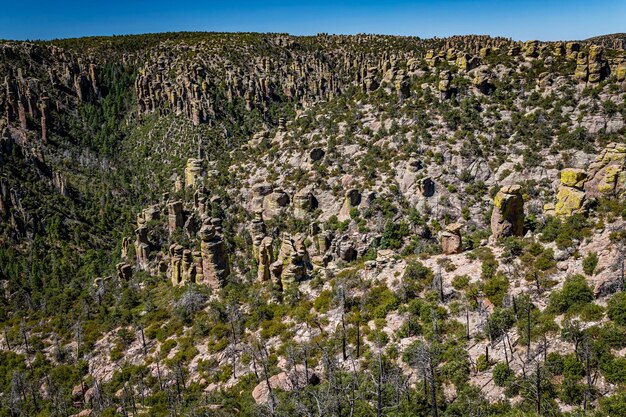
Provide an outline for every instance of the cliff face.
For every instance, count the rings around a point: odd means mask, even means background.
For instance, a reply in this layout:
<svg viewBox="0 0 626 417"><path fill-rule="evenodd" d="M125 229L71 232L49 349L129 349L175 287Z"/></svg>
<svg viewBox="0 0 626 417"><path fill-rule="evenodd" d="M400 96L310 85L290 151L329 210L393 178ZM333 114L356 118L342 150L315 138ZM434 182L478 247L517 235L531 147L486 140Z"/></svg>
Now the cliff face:
<svg viewBox="0 0 626 417"><path fill-rule="evenodd" d="M479 36L426 39L372 35L296 37L278 34L225 34L179 33L32 43L6 42L0 45L0 357L0 385L0 405L15 415L35 415L52 408L57 413L163 415L206 413L254 415L327 415L405 413L441 415L523 413L538 409L543 416L592 407L609 416L619 403L626 379L621 373L626 326L623 316L626 166L625 161L625 54L616 36L577 42L524 42Z"/></svg>

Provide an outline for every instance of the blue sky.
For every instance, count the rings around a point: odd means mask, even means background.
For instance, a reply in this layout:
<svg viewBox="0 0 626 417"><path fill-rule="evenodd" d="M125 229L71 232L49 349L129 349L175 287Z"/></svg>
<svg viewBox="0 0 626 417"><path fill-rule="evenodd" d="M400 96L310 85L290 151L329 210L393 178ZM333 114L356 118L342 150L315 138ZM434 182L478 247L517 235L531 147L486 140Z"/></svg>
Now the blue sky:
<svg viewBox="0 0 626 417"><path fill-rule="evenodd" d="M542 40L581 39L596 35L626 31L626 0L512 1L478 0L407 1L399 0L377 1L327 1L209 1L113 0L19 1L0 0L0 39L45 39L99 35L111 35L176 31L223 31L286 32L297 35L315 34L319 32L352 34L357 33L378 33L427 37L474 33L505 36L519 40L538 39Z"/></svg>

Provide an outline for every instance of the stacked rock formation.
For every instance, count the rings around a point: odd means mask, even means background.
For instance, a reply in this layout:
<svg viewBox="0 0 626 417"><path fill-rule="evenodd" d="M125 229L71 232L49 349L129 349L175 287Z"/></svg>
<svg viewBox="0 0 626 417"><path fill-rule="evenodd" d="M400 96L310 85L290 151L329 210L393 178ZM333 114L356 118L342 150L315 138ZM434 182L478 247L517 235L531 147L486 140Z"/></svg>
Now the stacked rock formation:
<svg viewBox="0 0 626 417"><path fill-rule="evenodd" d="M218 227L206 220L202 227L198 233L201 243L202 275L204 282L208 284L213 290L219 290L224 284L226 279L230 273L230 269L224 240L218 232Z"/></svg>
<svg viewBox="0 0 626 417"><path fill-rule="evenodd" d="M580 52L577 55L577 64L575 72L575 77L584 82L596 83L606 78L610 71L607 61L603 59L603 48L596 45L591 45L587 54Z"/></svg>
<svg viewBox="0 0 626 417"><path fill-rule="evenodd" d="M148 257L150 253L150 243L147 236L148 230L143 224L135 230L136 238L134 245L136 257L136 260L139 270L147 270L149 261Z"/></svg>
<svg viewBox="0 0 626 417"><path fill-rule="evenodd" d="M441 95L445 98L449 98L451 93L450 89L451 77L450 71L445 70L447 71L442 71L439 76L440 80L438 84L438 90L443 94Z"/></svg>
<svg viewBox="0 0 626 417"><path fill-rule="evenodd" d="M169 249L170 259L170 278L173 286L180 285L183 281L182 270L183 272L182 263L183 253L184 249L181 245L177 244L172 244Z"/></svg>
<svg viewBox="0 0 626 417"><path fill-rule="evenodd" d="M493 202L494 206L491 218L491 224L492 238L497 239L509 236L521 236L523 232L524 216L524 201L521 192L521 187L518 185L510 185L502 188L496 195Z"/></svg>
<svg viewBox="0 0 626 417"><path fill-rule="evenodd" d="M187 164L184 171L185 183L185 187L192 187L198 183L202 179L203 175L202 160L192 158L187 160Z"/></svg>
<svg viewBox="0 0 626 417"><path fill-rule="evenodd" d="M261 212L256 212L254 217L250 225L249 231L252 238L253 248L253 254L258 266L257 276L259 281L263 282L271 280L270 265L273 263L273 252L272 248L273 242L273 238L266 235L266 229L262 214Z"/></svg>
<svg viewBox="0 0 626 417"><path fill-rule="evenodd" d="M274 284L277 289L283 290L291 284L302 280L306 275L309 259L308 253L305 246L303 237L299 235L293 236L285 233L282 238L280 251L276 261L271 264L271 272Z"/></svg>

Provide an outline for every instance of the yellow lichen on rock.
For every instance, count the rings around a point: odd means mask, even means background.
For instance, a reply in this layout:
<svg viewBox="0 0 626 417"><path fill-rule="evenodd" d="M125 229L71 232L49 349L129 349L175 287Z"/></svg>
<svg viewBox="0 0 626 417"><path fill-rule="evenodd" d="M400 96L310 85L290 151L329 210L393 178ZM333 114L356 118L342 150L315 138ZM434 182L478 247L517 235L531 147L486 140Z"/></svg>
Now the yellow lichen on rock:
<svg viewBox="0 0 626 417"><path fill-rule="evenodd" d="M562 185L569 187L582 188L587 177L587 174L583 169L567 168L562 170L560 179Z"/></svg>
<svg viewBox="0 0 626 417"><path fill-rule="evenodd" d="M604 175L598 184L597 188L599 192L604 193L609 193L613 191L616 187L617 179L622 170L622 167L618 165L610 165L605 170Z"/></svg>
<svg viewBox="0 0 626 417"><path fill-rule="evenodd" d="M581 191L571 187L561 187L557 195L557 202L554 207L554 212L556 216L569 216L584 211L585 195L584 191Z"/></svg>

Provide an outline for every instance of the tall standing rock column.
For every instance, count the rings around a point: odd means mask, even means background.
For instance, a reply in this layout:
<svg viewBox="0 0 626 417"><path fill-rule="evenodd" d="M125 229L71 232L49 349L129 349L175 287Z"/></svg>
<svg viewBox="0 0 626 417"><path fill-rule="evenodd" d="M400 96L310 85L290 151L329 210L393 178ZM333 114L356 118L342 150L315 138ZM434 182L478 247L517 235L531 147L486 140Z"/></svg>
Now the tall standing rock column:
<svg viewBox="0 0 626 417"><path fill-rule="evenodd" d="M198 182L202 180L203 174L202 160L192 158L187 160L187 164L184 171L185 183L185 187L191 187L195 186Z"/></svg>
<svg viewBox="0 0 626 417"><path fill-rule="evenodd" d="M497 239L509 236L521 236L523 232L524 214L524 202L520 191L521 187L518 185L511 185L503 188L498 192L494 199L494 206L491 221L492 238Z"/></svg>
<svg viewBox="0 0 626 417"><path fill-rule="evenodd" d="M168 212L168 226L170 233L174 232L176 229L184 226L183 209L183 205L181 201L178 201L167 204Z"/></svg>
<svg viewBox="0 0 626 417"><path fill-rule="evenodd" d="M170 254L171 268L171 281L174 286L181 284L183 281L182 270L183 256L184 248L180 245L174 244L169 247Z"/></svg>
<svg viewBox="0 0 626 417"><path fill-rule="evenodd" d="M148 229L144 226L139 226L135 231L136 235L135 246L136 259L139 270L147 270L149 261L148 258L150 251L150 246L147 235Z"/></svg>
<svg viewBox="0 0 626 417"><path fill-rule="evenodd" d="M201 250L203 275L203 279L210 285L213 290L219 290L223 285L226 278L230 272L227 253L226 252L225 243L221 236L216 233L215 227L211 224L204 224L198 233L198 236L201 240Z"/></svg>
<svg viewBox="0 0 626 417"><path fill-rule="evenodd" d="M257 274L259 281L263 282L271 279L270 266L274 260L272 247L273 243L273 238L266 235L266 229L261 212L256 212L249 229L253 242L253 254L258 266L258 270Z"/></svg>

